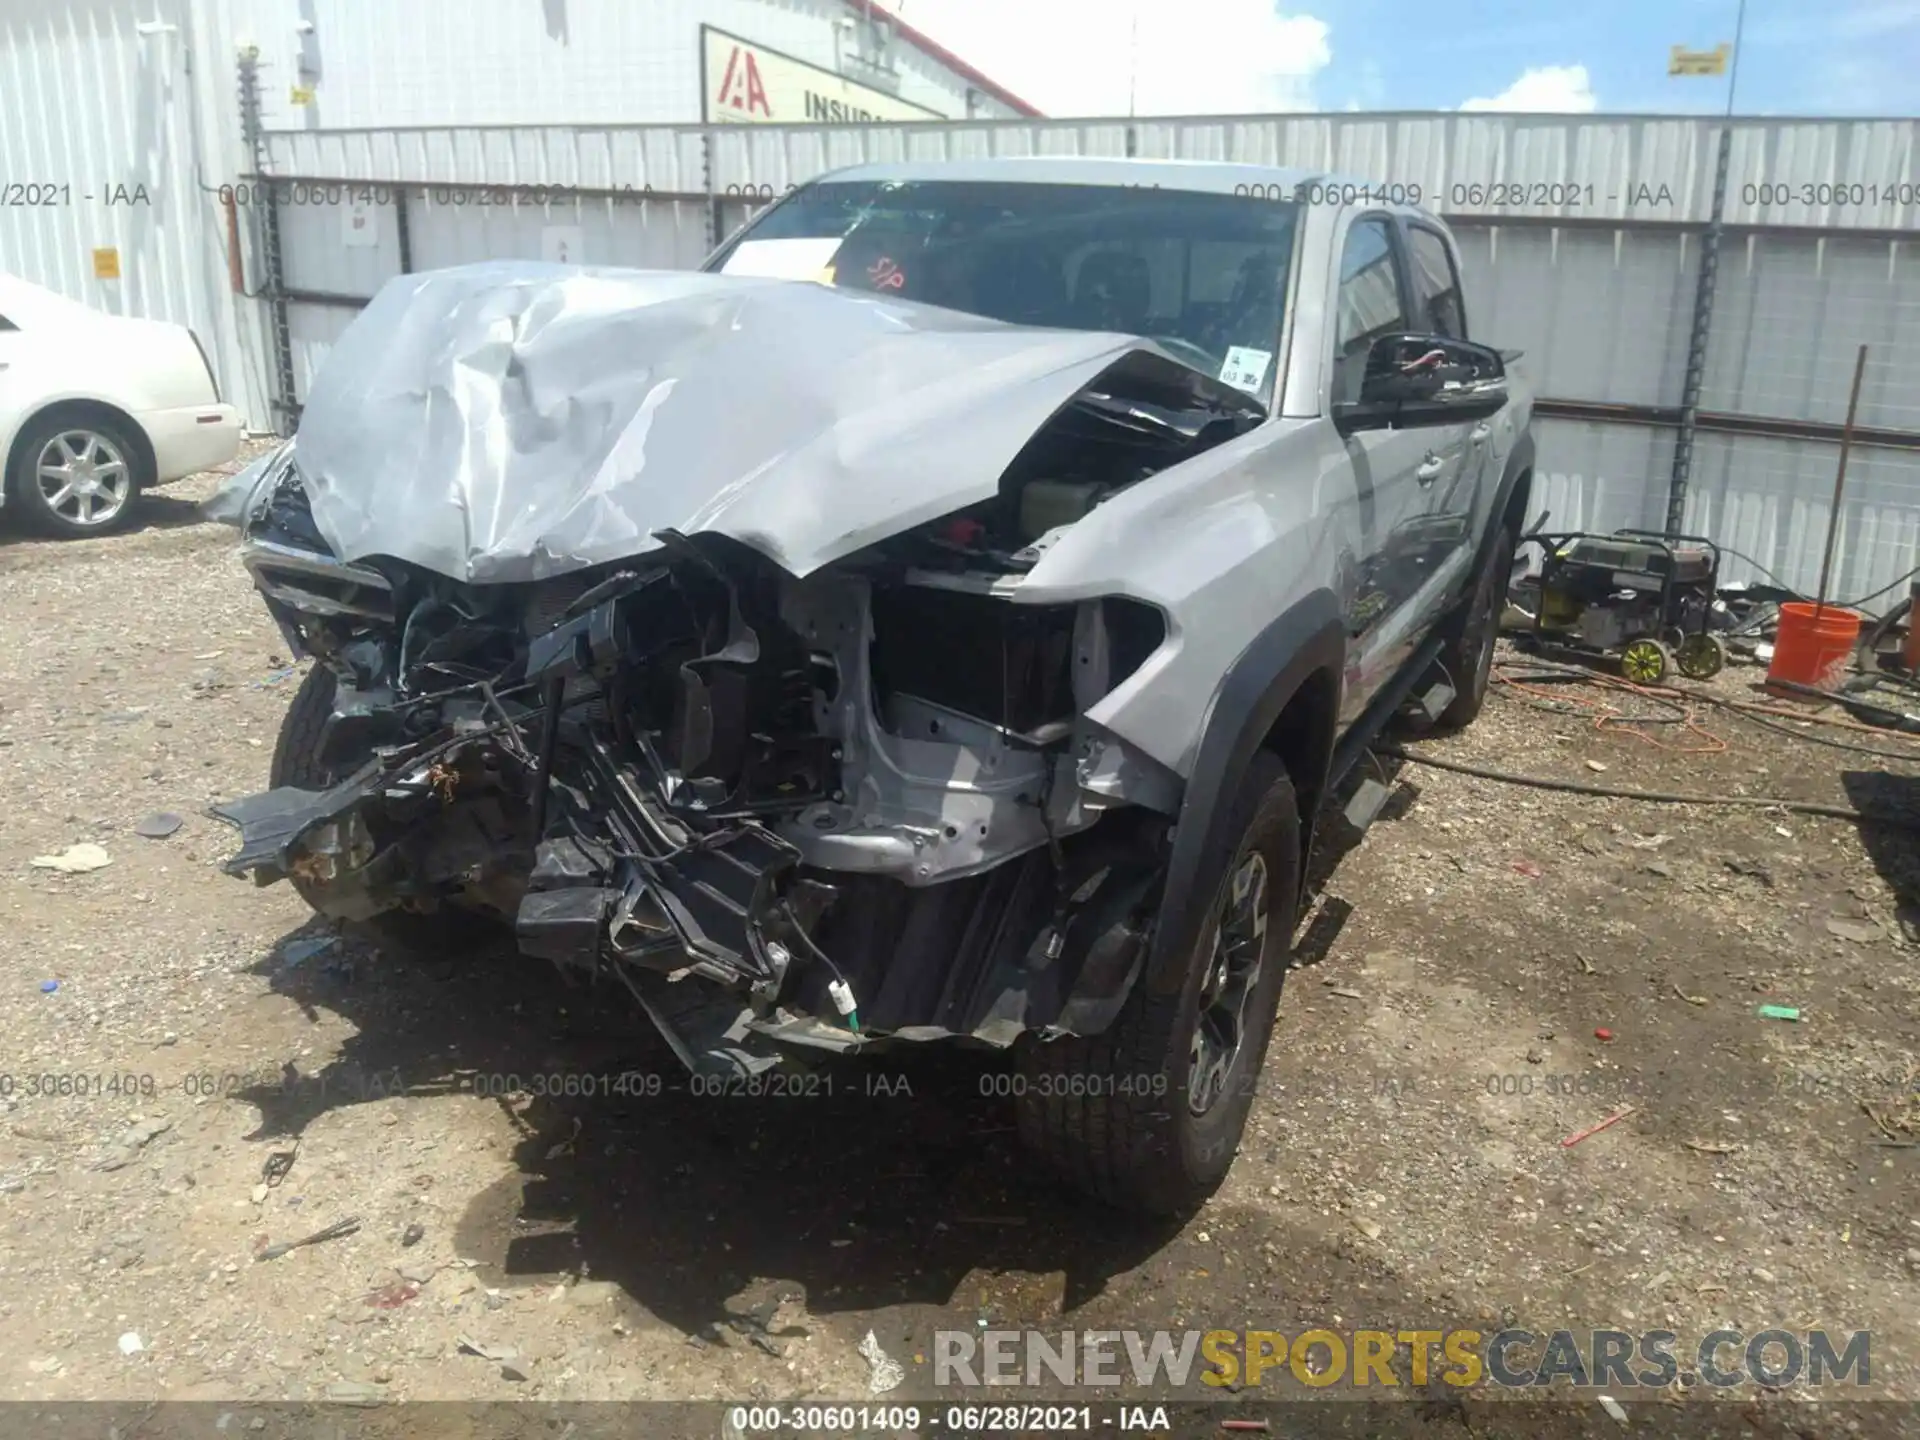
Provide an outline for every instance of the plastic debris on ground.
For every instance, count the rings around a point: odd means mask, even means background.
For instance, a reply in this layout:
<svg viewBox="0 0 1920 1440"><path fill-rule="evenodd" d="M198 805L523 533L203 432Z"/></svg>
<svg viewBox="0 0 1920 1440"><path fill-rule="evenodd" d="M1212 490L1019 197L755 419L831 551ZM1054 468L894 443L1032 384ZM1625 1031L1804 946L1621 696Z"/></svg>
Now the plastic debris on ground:
<svg viewBox="0 0 1920 1440"><path fill-rule="evenodd" d="M1570 1135L1560 1142L1561 1148L1569 1148L1592 1136L1604 1131L1636 1111L1636 1106L1627 1106L1596 1124Z"/></svg>
<svg viewBox="0 0 1920 1440"><path fill-rule="evenodd" d="M56 992L59 988L59 981L54 979L48 979L40 982L40 991L44 994L51 994Z"/></svg>
<svg viewBox="0 0 1920 1440"><path fill-rule="evenodd" d="M131 1124L114 1137L107 1152L93 1165L96 1170L110 1172L125 1168L136 1160L143 1149L154 1139L172 1128L172 1120L163 1118L142 1120Z"/></svg>
<svg viewBox="0 0 1920 1440"><path fill-rule="evenodd" d="M358 1231L360 1224L358 1217L350 1217L309 1235L295 1240L272 1245L256 1253L256 1261L272 1260L297 1249L350 1235Z"/></svg>
<svg viewBox="0 0 1920 1440"><path fill-rule="evenodd" d="M297 1143L294 1149L271 1152L263 1162L261 1172L261 1182L270 1187L278 1186L290 1171L297 1157L298 1148Z"/></svg>
<svg viewBox="0 0 1920 1440"><path fill-rule="evenodd" d="M80 842L60 853L34 857L30 862L32 867L53 870L63 873L84 873L100 869L111 863L111 856L102 846L89 842Z"/></svg>
<svg viewBox="0 0 1920 1440"><path fill-rule="evenodd" d="M517 1358L517 1352L509 1347L492 1347L466 1336L457 1337L458 1352L474 1355L480 1358L498 1363L507 1361Z"/></svg>
<svg viewBox="0 0 1920 1440"><path fill-rule="evenodd" d="M289 969L294 968L336 946L340 940L338 936L308 937L289 942L282 949L283 964Z"/></svg>
<svg viewBox="0 0 1920 1440"><path fill-rule="evenodd" d="M184 818L175 812L156 812L145 817L136 824L135 831L140 837L152 839L164 839L178 831L184 823Z"/></svg>
<svg viewBox="0 0 1920 1440"><path fill-rule="evenodd" d="M129 1331L122 1334L118 1340L118 1348L123 1355L130 1356L141 1352L146 1348L138 1332Z"/></svg>
<svg viewBox="0 0 1920 1440"><path fill-rule="evenodd" d="M859 1345L858 1352L870 1365L869 1389L871 1394L878 1395L891 1391L903 1382L905 1375L903 1367L884 1353L874 1331L870 1329Z"/></svg>
<svg viewBox="0 0 1920 1440"><path fill-rule="evenodd" d="M1799 1008L1774 1005L1762 1005L1757 1008L1760 1018L1798 1023L1802 1019Z"/></svg>

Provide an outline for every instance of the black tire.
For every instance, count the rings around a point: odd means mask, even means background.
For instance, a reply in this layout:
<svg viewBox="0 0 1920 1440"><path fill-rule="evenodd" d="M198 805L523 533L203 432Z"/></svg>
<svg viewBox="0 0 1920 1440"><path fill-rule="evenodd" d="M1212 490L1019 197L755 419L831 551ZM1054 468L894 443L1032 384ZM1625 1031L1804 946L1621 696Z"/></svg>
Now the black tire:
<svg viewBox="0 0 1920 1440"><path fill-rule="evenodd" d="M1301 822L1294 787L1277 755L1258 751L1238 792L1230 825L1236 843L1180 995L1161 1000L1138 986L1112 1027L1098 1036L1024 1041L1017 1059L1016 1114L1022 1143L1049 1171L1100 1200L1137 1213L1160 1216L1189 1213L1223 1182L1238 1151L1271 1035L1291 950L1301 848ZM1195 1038L1200 1028L1203 992L1214 974L1221 913L1236 874L1251 856L1259 856L1266 877L1263 938L1256 979L1247 988L1239 1043L1212 1105L1197 1115L1190 1103Z"/></svg>
<svg viewBox="0 0 1920 1440"><path fill-rule="evenodd" d="M294 786L306 789L322 789L332 782L331 770L320 760L320 744L335 701L336 677L324 665L315 664L302 680L283 719L271 762L269 782L272 787Z"/></svg>
<svg viewBox="0 0 1920 1440"><path fill-rule="evenodd" d="M284 717L271 762L269 782L272 787L291 786L307 789L324 789L338 777L320 758L321 743L335 702L336 676L323 665L315 664L304 678ZM501 938L507 927L484 912L461 906L445 906L431 913L395 909L354 924L378 941L384 950L408 956L438 957ZM289 882L318 913L320 909L301 880L289 876Z"/></svg>
<svg viewBox="0 0 1920 1440"><path fill-rule="evenodd" d="M117 533L130 524L143 491L151 486L154 476L146 442L130 423L94 412L55 409L33 418L17 435L7 476L7 513L16 516L25 527L52 538L85 538ZM53 442L68 437L87 437L69 444L67 458L77 460L84 451L89 483L105 484L109 474L124 478L124 490L107 510L103 503L98 521L78 518L99 499L98 491L73 495L57 505L43 488L39 471L43 453ZM65 514L64 506L73 506L75 514Z"/></svg>
<svg viewBox="0 0 1920 1440"><path fill-rule="evenodd" d="M1456 691L1454 699L1436 720L1436 729L1455 732L1471 724L1482 711L1490 688L1491 672L1501 614L1505 607L1507 580L1512 571L1516 546L1510 523L1502 522L1495 534L1473 590L1453 627L1439 660Z"/></svg>

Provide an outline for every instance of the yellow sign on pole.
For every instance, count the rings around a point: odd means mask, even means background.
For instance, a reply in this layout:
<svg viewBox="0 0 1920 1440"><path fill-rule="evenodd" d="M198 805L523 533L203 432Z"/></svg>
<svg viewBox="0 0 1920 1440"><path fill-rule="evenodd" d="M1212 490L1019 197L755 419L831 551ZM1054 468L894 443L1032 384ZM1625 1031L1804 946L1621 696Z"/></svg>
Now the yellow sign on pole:
<svg viewBox="0 0 1920 1440"><path fill-rule="evenodd" d="M290 104L296 107L307 107L313 105L315 98L315 90L309 86L292 86L289 95Z"/></svg>
<svg viewBox="0 0 1920 1440"><path fill-rule="evenodd" d="M99 279L117 279L121 278L120 258L117 246L92 249L92 261L94 276Z"/></svg>
<svg viewBox="0 0 1920 1440"><path fill-rule="evenodd" d="M1723 43L1710 51L1690 51L1681 46L1673 46L1670 51L1669 76L1718 76L1726 74L1732 52L1732 45Z"/></svg>

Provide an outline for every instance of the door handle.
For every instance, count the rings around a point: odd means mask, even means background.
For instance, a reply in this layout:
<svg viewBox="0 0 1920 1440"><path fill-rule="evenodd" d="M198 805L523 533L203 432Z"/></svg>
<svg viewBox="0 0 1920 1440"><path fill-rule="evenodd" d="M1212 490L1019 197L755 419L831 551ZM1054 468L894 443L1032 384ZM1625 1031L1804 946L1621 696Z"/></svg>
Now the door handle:
<svg viewBox="0 0 1920 1440"><path fill-rule="evenodd" d="M1481 422L1474 427L1469 436L1470 441L1477 444L1485 441L1490 437L1491 428L1486 422Z"/></svg>
<svg viewBox="0 0 1920 1440"><path fill-rule="evenodd" d="M1445 466L1444 458L1438 455L1430 454L1414 472L1416 480L1423 485L1429 485L1438 478Z"/></svg>

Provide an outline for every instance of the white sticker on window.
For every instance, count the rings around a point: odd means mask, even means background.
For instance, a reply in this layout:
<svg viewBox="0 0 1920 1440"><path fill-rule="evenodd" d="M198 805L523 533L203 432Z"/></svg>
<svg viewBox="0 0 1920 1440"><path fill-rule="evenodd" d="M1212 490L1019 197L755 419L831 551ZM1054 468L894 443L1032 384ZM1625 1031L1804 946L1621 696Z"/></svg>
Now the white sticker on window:
<svg viewBox="0 0 1920 1440"><path fill-rule="evenodd" d="M1218 378L1227 384L1250 393L1257 392L1262 384L1272 359L1272 352L1253 348L1235 346L1230 347Z"/></svg>
<svg viewBox="0 0 1920 1440"><path fill-rule="evenodd" d="M744 241L722 267L725 274L766 278L811 281L819 277L841 245L841 237L802 237L781 239Z"/></svg>

